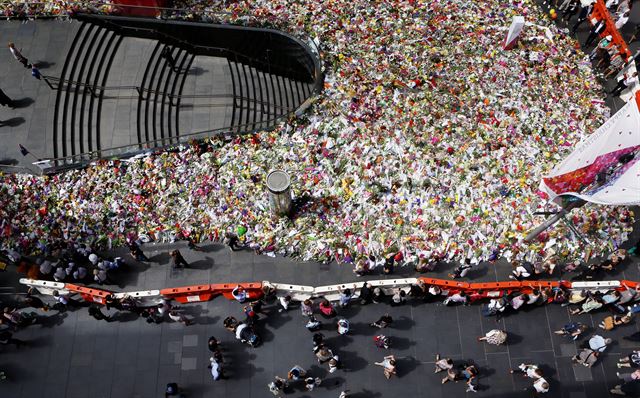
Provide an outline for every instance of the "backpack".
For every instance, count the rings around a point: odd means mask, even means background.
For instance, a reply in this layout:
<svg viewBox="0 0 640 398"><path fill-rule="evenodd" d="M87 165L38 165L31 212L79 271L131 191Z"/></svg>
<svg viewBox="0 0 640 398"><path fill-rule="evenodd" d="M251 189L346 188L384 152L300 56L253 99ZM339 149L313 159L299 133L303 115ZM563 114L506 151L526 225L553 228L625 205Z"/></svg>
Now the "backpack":
<svg viewBox="0 0 640 398"><path fill-rule="evenodd" d="M390 346L390 338L386 336L382 335L379 335L374 337L374 342L377 347L380 348L388 349Z"/></svg>

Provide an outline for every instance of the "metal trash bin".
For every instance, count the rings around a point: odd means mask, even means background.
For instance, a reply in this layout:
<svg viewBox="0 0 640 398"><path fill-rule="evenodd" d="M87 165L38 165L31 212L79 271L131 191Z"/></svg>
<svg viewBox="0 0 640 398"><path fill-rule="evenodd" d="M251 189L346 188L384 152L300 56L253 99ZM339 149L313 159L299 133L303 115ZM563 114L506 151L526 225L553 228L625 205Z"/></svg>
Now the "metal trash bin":
<svg viewBox="0 0 640 398"><path fill-rule="evenodd" d="M281 216L288 215L290 211L292 201L290 185L290 176L285 171L279 170L274 170L268 174L266 183L269 191L269 197L271 209L276 215Z"/></svg>

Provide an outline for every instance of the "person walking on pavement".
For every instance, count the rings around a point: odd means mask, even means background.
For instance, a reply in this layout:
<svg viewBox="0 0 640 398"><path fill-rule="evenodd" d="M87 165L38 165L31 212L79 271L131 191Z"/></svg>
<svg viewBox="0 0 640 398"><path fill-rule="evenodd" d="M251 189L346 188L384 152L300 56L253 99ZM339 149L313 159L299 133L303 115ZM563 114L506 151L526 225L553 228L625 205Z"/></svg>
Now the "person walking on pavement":
<svg viewBox="0 0 640 398"><path fill-rule="evenodd" d="M0 105L5 106L7 106L13 109L15 108L15 105L13 101L0 89Z"/></svg>
<svg viewBox="0 0 640 398"><path fill-rule="evenodd" d="M28 62L28 59L22 55L21 51L16 48L14 44L15 43L10 42L9 41L8 46L11 52L15 59L19 61L25 68L31 68L31 66Z"/></svg>
<svg viewBox="0 0 640 398"><path fill-rule="evenodd" d="M179 250L175 249L177 250L173 250L169 253L172 259L172 264L174 268L177 268L188 267L189 265L179 251Z"/></svg>
<svg viewBox="0 0 640 398"><path fill-rule="evenodd" d="M392 355L388 355L390 356L385 356L381 362L374 362L374 364L383 367L384 375L386 379L390 379L393 375L397 374L396 371L396 361L394 356Z"/></svg>
<svg viewBox="0 0 640 398"><path fill-rule="evenodd" d="M210 357L210 365L207 367L210 369L213 380L216 381L221 379L224 378L223 373L222 361L220 356L213 356L215 357Z"/></svg>

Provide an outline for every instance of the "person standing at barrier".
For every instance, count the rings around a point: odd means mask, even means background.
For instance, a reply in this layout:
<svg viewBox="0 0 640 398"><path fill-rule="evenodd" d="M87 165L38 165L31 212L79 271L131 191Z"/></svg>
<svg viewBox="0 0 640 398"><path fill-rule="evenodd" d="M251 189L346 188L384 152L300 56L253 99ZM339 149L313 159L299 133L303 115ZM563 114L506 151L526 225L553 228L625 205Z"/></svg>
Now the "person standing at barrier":
<svg viewBox="0 0 640 398"><path fill-rule="evenodd" d="M278 307L278 312L287 312L291 303L292 299L291 295L287 295L278 298L277 309Z"/></svg>
<svg viewBox="0 0 640 398"><path fill-rule="evenodd" d="M346 308L349 304L351 300L353 297L353 293L350 288L345 288L344 290L340 287L338 287L339 293L340 294L339 299L339 303L341 308ZM352 286L355 290L356 286L356 285Z"/></svg>
<svg viewBox="0 0 640 398"><path fill-rule="evenodd" d="M620 95L622 91L638 83L638 72L636 71L631 75L625 74L618 82L616 86L610 93L614 96Z"/></svg>
<svg viewBox="0 0 640 398"><path fill-rule="evenodd" d="M54 309L57 309L62 312L66 311L69 306L73 307L77 307L78 303L69 296L71 295L61 295L58 290L55 290L51 293L55 301L57 302Z"/></svg>
<svg viewBox="0 0 640 398"><path fill-rule="evenodd" d="M24 301L25 306L37 309L44 311L49 311L49 306L42 301L39 297L34 295L39 293L37 291L34 287L30 287L27 292L26 297Z"/></svg>
<svg viewBox="0 0 640 398"><path fill-rule="evenodd" d="M330 301L325 298L320 302L319 307L320 313L326 318L331 318L335 316L336 312L334 307L331 303Z"/></svg>
<svg viewBox="0 0 640 398"><path fill-rule="evenodd" d="M605 30L607 25L606 24L605 19L598 21L592 28L588 37L584 45L586 47L590 46L593 42L599 35L599 34Z"/></svg>
<svg viewBox="0 0 640 398"><path fill-rule="evenodd" d="M361 305L365 305L371 303L373 298L373 289L371 284L367 282L364 282L361 288L359 297L360 299L360 303Z"/></svg>
<svg viewBox="0 0 640 398"><path fill-rule="evenodd" d="M580 25L586 21L588 17L591 13L593 9L593 4L595 1L590 4L582 7L578 16L577 22L573 25L572 32L574 35L577 31Z"/></svg>
<svg viewBox="0 0 640 398"><path fill-rule="evenodd" d="M634 32L631 36L628 41L629 44L633 43L639 36L640 38L640 24L636 24Z"/></svg>
<svg viewBox="0 0 640 398"><path fill-rule="evenodd" d="M567 22L569 22L572 17L578 13L579 7L579 0L571 0L571 1L564 11L564 12L561 18Z"/></svg>
<svg viewBox="0 0 640 398"><path fill-rule="evenodd" d="M24 57L20 50L18 50L12 42L9 42L8 45L9 49L11 52L14 58L20 62L25 68L31 68L31 66L28 62L28 58Z"/></svg>
<svg viewBox="0 0 640 398"><path fill-rule="evenodd" d="M628 22L630 13L629 12L625 12L619 16L615 23L615 26L618 31L620 31L624 25Z"/></svg>
<svg viewBox="0 0 640 398"><path fill-rule="evenodd" d="M240 303L244 303L247 299L248 295L245 289L241 285L237 285L231 292L234 299Z"/></svg>

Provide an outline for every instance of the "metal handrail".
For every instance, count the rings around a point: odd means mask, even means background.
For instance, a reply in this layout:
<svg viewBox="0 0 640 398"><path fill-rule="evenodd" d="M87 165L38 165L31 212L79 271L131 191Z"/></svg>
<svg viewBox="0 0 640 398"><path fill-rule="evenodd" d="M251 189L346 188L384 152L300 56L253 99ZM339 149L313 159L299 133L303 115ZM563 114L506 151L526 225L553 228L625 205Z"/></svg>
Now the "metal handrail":
<svg viewBox="0 0 640 398"><path fill-rule="evenodd" d="M65 168L76 168L83 167L90 163L101 159L126 158L142 153L158 150L190 141L228 133L232 134L244 127L252 126L254 128L243 133L251 133L273 129L276 123L291 117L300 116L316 99L321 90L322 83L320 79L324 70L320 49L313 39L306 37L304 41L299 38L293 38L314 53L315 75L311 76L315 83L315 87L308 98L296 109L270 104L289 111L288 113L260 122L255 122L190 133L185 135L173 136L101 150L58 158L50 159L39 163L43 173L54 173ZM193 15L195 11L203 15L218 15L226 17L233 14L225 12L199 11L173 8L127 5L117 5L98 2L92 2L79 7L87 14L109 15L110 13L88 7L98 5L114 7L123 7L146 9L150 8L171 11L187 11ZM234 62L238 63L238 58L243 58L255 63L264 64L270 70L270 64L227 49L221 49L192 45L170 35L150 29L128 27L127 29L142 29L159 34L171 40L191 48L203 48L226 52L235 56ZM76 10L72 10L63 16L71 18L72 14L76 14ZM44 167L43 163L53 163L53 167ZM29 5L46 4L41 2L39 3L29 3ZM122 29L121 26L102 20ZM130 89L140 89L136 86L129 86ZM264 101L252 100L263 105ZM285 72L293 69L286 67ZM175 96L180 99L187 96ZM150 92L155 92L154 90L144 89ZM102 87L106 90L112 88ZM271 126L261 127L266 124ZM60 17L54 15L50 17ZM221 21L225 20L221 17Z"/></svg>
<svg viewBox="0 0 640 398"><path fill-rule="evenodd" d="M46 6L50 4L49 2L31 2L26 1L17 5L22 5L25 12L25 17L42 18L69 18L80 9L84 12L88 12L100 14L109 14L97 8L100 7L139 9L144 10L150 9L154 10L178 12L185 12L192 13L197 12L209 15L219 15L228 16L234 14L224 11L199 11L183 8L177 8L154 6L116 4L99 1L78 1L70 2L75 8L62 9L60 14L46 13L38 15L38 11L31 13L29 7L36 6ZM19 19L24 15L9 15L2 17L9 19ZM10 2L12 6L19 2Z"/></svg>
<svg viewBox="0 0 640 398"><path fill-rule="evenodd" d="M63 161L62 165L78 163L74 160L89 162L113 157L119 154L126 154L132 157L140 153L152 151L158 149L165 148L169 145L173 145L182 144L197 139L206 137L201 137L203 134L209 137L216 135L221 135L228 132L231 133L231 130L248 126L253 126L257 124L275 123L293 115L293 112L283 115L270 119L255 123L252 122L233 126L201 131L178 136L165 137L138 143L125 145L112 148L57 158L44 159L43 161L51 162L57 164ZM265 131L265 128L258 128L247 132ZM177 141L172 144L171 141ZM146 147L141 150L140 147ZM156 144L161 143L161 145Z"/></svg>
<svg viewBox="0 0 640 398"><path fill-rule="evenodd" d="M216 51L224 54L228 59L230 55L236 58L234 62L243 61L248 61L253 64L258 64L265 68L269 68L271 66L269 63L226 48L220 47L195 45L169 34L151 28L131 27L124 27L108 20L104 19L99 19L100 23L103 23L112 26L114 30L119 31L123 30L136 31L145 31L165 38L165 40L177 43L181 46L188 48L195 52L194 50L199 49L210 51ZM289 72L297 72L296 70L290 67L280 69Z"/></svg>
<svg viewBox="0 0 640 398"><path fill-rule="evenodd" d="M0 173L23 174L28 174L38 176L40 176L44 173L39 169L35 170L24 166L16 166L12 165L0 164Z"/></svg>
<svg viewBox="0 0 640 398"><path fill-rule="evenodd" d="M189 95L182 95L172 94L164 91L160 91L141 87L142 86L103 86L91 84L49 76L41 75L50 88L55 89L49 81L50 80L59 84L61 82L82 87L86 87L94 95L98 95L94 92L98 90L104 91L113 90L135 90L140 94L143 92L149 94L157 94L165 96L172 100L175 98L183 99L188 98L233 98L262 105L268 105L289 111L293 110L293 108L270 103L251 98L234 96L233 94L211 94ZM112 98L130 98L128 97L107 97L107 99Z"/></svg>

